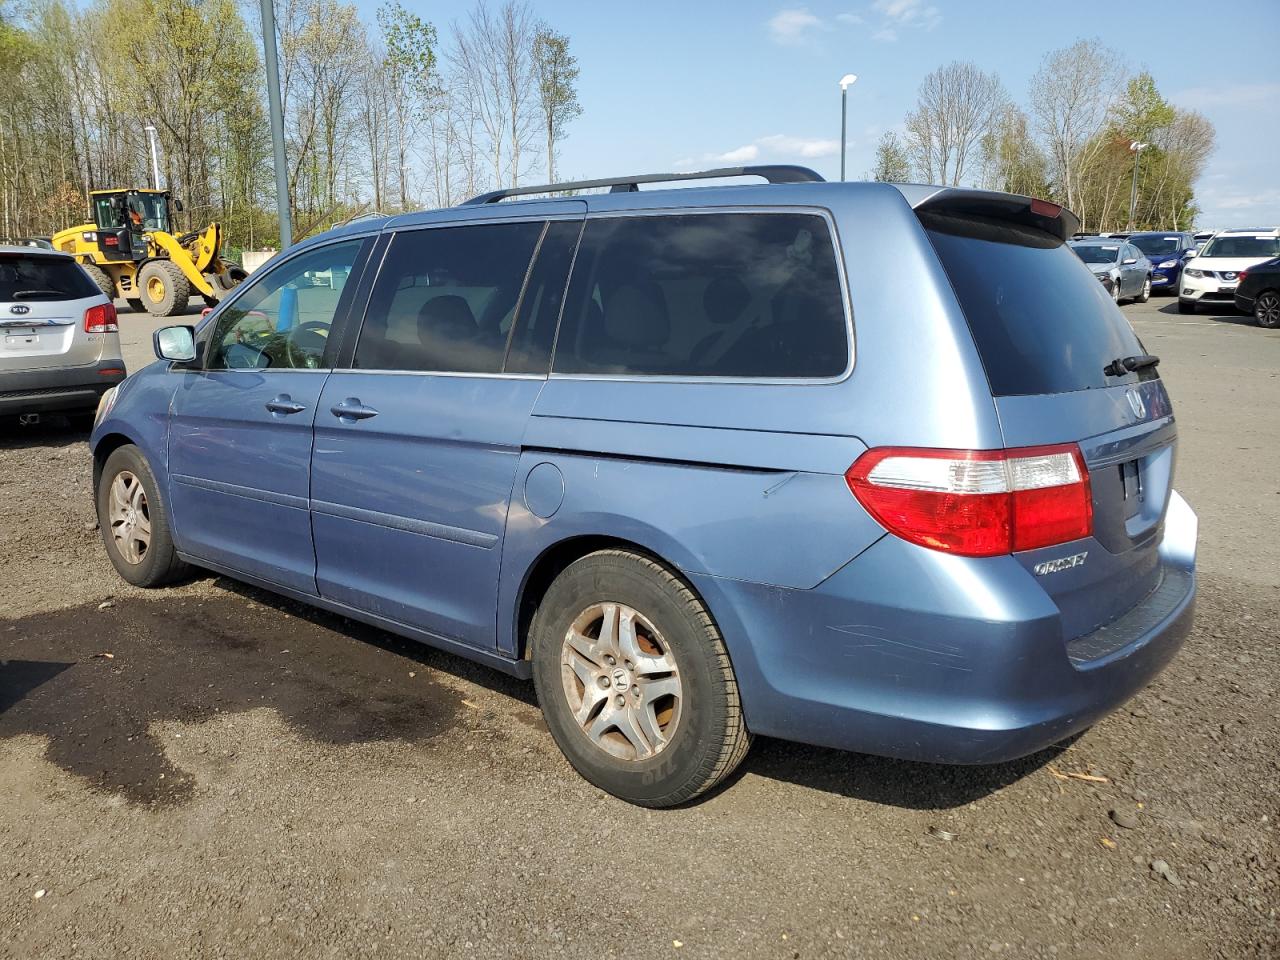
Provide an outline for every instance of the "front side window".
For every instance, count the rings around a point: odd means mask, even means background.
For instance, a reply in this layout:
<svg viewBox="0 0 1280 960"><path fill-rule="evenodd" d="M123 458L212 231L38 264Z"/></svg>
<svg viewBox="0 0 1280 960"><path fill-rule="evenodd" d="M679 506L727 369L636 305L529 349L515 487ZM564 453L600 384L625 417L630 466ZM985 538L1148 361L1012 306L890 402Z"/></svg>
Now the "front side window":
<svg viewBox="0 0 1280 960"><path fill-rule="evenodd" d="M255 282L220 313L209 339L206 369L314 369L326 366L325 355L331 326L352 293L351 275L360 250L360 239L320 247L286 261Z"/></svg>
<svg viewBox="0 0 1280 960"><path fill-rule="evenodd" d="M449 373L501 373L507 344L531 258L547 224L534 221L433 228L396 233L382 263L356 347L353 366L362 369Z"/></svg>
<svg viewBox="0 0 1280 960"><path fill-rule="evenodd" d="M711 213L605 218L588 221L578 251L552 365L556 373L579 374L791 379L836 377L847 369L850 349L844 299L830 229L822 216L802 213Z"/></svg>

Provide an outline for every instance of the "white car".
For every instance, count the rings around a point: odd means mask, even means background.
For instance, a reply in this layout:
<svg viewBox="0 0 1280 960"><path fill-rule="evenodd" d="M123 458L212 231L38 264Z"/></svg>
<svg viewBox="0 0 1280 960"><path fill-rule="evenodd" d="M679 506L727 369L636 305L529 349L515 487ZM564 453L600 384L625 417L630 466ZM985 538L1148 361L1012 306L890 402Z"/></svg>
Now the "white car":
<svg viewBox="0 0 1280 960"><path fill-rule="evenodd" d="M1185 266L1182 273L1178 307L1180 313L1194 313L1201 304L1234 309L1234 299L1240 272L1250 267L1280 255L1280 229L1236 229L1217 232Z"/></svg>

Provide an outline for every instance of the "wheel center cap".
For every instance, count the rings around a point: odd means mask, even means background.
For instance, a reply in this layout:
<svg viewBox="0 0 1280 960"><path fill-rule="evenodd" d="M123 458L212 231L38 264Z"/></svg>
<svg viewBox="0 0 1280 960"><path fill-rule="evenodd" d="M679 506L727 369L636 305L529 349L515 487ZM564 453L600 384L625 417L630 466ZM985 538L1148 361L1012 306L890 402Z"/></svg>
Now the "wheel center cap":
<svg viewBox="0 0 1280 960"><path fill-rule="evenodd" d="M623 667L618 667L612 673L613 685L616 691L622 693L627 691L631 684L627 671Z"/></svg>

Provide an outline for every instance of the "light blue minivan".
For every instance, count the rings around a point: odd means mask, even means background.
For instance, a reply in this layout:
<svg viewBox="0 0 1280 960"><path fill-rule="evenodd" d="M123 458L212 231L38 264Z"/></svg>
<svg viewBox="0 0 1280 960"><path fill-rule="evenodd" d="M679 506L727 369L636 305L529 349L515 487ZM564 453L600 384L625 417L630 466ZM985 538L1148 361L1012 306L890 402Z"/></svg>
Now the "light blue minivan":
<svg viewBox="0 0 1280 960"><path fill-rule="evenodd" d="M1034 752L1085 729L1148 683L1175 653L1192 624L1196 517L1173 488L1177 426L1156 365L1101 285L1066 245L1077 218L1044 200L957 188L826 182L803 167L759 167L505 190L447 209L354 223L288 249L233 292L196 326L158 330L155 362L104 397L92 439L98 512L107 553L126 581L157 587L196 565L533 679L549 729L570 763L596 786L639 805L677 805L712 787L738 765L756 734L922 761L989 764ZM659 180L722 179L684 189L651 189ZM722 185L731 176L763 177L768 183Z"/></svg>

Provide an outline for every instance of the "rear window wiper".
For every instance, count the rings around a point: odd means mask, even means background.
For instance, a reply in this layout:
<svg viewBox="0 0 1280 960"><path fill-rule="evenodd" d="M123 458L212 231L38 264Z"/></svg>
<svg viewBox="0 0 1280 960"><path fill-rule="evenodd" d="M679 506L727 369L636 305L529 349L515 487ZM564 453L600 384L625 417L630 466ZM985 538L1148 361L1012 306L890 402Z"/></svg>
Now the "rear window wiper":
<svg viewBox="0 0 1280 960"><path fill-rule="evenodd" d="M22 290L15 293L13 299L17 300L48 297L61 297L66 298L68 295L63 291L51 289L33 289L31 290Z"/></svg>
<svg viewBox="0 0 1280 960"><path fill-rule="evenodd" d="M1153 355L1145 354L1115 359L1104 367L1103 371L1106 376L1119 377L1138 370L1157 366L1160 362L1160 357Z"/></svg>

